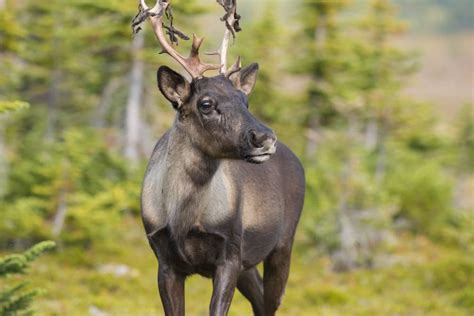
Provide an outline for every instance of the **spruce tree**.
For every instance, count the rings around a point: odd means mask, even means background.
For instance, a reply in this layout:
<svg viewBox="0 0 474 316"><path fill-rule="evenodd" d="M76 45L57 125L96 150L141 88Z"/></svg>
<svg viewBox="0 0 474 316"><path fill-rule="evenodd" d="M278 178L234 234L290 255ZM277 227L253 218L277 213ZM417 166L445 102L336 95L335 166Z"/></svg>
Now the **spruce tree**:
<svg viewBox="0 0 474 316"><path fill-rule="evenodd" d="M344 81L345 72L343 68L349 61L348 48L343 32L344 21L342 19L343 10L347 7L348 1L337 1L315 0L303 2L301 9L302 30L295 38L298 44L298 49L293 51L297 56L295 68L297 72L309 75L310 79L307 90L306 131L306 141L305 158L310 161L314 161L318 145L321 139L322 127L332 123L336 115L335 104L345 87Z"/></svg>
<svg viewBox="0 0 474 316"><path fill-rule="evenodd" d="M4 286L0 287L0 316L13 316L32 315L31 306L35 297L42 292L38 289L29 289L27 280L12 286ZM12 275L25 275L32 262L46 251L54 248L55 246L54 242L50 241L46 241L37 244L21 254L16 254L10 255L0 258L0 278L6 278Z"/></svg>

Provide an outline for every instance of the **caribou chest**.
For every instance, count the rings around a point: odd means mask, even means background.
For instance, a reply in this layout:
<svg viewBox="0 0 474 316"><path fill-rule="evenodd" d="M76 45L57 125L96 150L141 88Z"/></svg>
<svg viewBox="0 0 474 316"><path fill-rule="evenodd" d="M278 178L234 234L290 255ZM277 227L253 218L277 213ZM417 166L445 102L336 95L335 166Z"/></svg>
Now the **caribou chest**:
<svg viewBox="0 0 474 316"><path fill-rule="evenodd" d="M225 172L225 167L219 167L206 183L197 185L188 175L185 167L171 157L165 154L158 155L150 165L144 180L142 195L142 215L148 233L168 226L173 235L184 235L196 226L207 227L217 227L223 224L232 217L236 206L234 189Z"/></svg>

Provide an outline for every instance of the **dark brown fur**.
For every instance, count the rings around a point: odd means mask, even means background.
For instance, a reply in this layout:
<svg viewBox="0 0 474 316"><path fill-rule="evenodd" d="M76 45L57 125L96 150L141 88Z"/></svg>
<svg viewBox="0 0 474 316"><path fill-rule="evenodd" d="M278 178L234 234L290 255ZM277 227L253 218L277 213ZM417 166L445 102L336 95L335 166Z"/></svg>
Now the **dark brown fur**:
<svg viewBox="0 0 474 316"><path fill-rule="evenodd" d="M222 76L199 79L190 83L169 68L161 67L158 73L158 83L161 91L172 103L178 113L175 124L158 142L151 157L143 185L142 198L142 212L145 229L151 246L159 261L158 282L160 294L166 315L184 315L184 282L186 277L196 273L213 279L213 293L210 306L210 315L226 315L236 286L250 302L255 315L274 315L280 303L288 277L293 239L303 204L304 194L304 172L296 156L284 145L277 142L274 133L253 117L247 109L247 95L254 85L258 67L254 64L236 73L230 80ZM264 262L264 278L260 277L255 265Z"/></svg>

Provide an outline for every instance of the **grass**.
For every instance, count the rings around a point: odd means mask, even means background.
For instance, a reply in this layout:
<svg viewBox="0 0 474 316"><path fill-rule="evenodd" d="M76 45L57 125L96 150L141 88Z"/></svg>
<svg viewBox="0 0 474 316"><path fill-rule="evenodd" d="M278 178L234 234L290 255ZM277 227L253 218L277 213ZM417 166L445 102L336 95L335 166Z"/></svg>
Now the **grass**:
<svg viewBox="0 0 474 316"><path fill-rule="evenodd" d="M392 258L394 263L390 267L339 274L332 272L328 258L317 256L315 252L299 245L295 249L289 283L279 314L291 316L332 315L474 315L474 267L472 257L462 251L437 245L422 237L401 236ZM32 285L46 289L46 294L38 298L35 307L39 315L112 315L116 316L143 315L163 315L161 304L156 288L156 261L145 239L139 221L131 219L124 223L122 239L109 247L107 251L67 249L46 256L37 261L29 275ZM210 280L194 275L186 283L186 315L207 315L212 288ZM250 305L240 294L236 292L229 315L251 315ZM128 274L121 276L98 270L106 264L123 264L129 268Z"/></svg>

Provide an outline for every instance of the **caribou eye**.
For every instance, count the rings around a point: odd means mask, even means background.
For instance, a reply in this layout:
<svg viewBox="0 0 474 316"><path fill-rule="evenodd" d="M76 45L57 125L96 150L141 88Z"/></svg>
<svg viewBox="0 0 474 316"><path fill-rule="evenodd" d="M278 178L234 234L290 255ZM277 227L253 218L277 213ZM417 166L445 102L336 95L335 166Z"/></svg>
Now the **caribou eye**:
<svg viewBox="0 0 474 316"><path fill-rule="evenodd" d="M213 100L209 99L203 99L199 101L198 106L201 113L206 114L210 114L214 109L214 104Z"/></svg>

